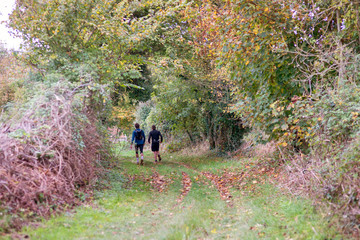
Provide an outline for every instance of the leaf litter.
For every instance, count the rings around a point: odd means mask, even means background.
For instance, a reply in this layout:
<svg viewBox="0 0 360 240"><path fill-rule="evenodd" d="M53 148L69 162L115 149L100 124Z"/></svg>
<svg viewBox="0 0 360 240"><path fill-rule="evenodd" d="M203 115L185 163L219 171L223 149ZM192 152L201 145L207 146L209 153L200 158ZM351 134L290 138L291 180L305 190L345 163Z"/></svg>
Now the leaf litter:
<svg viewBox="0 0 360 240"><path fill-rule="evenodd" d="M192 184L191 178L189 176L186 172L182 172L182 183L183 187L181 191L181 193L178 199L177 200L178 203L181 203L185 197L189 192L191 188Z"/></svg>

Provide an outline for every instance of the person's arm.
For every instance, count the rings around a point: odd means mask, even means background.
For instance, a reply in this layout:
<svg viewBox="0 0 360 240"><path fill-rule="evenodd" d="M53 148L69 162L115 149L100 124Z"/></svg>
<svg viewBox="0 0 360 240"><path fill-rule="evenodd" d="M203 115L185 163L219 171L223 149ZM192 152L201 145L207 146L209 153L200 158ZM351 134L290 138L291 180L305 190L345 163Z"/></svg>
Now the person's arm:
<svg viewBox="0 0 360 240"><path fill-rule="evenodd" d="M163 141L163 137L161 133L162 132L159 132L160 136L160 143L164 142Z"/></svg>
<svg viewBox="0 0 360 240"><path fill-rule="evenodd" d="M149 145L150 144L150 140L152 133L151 131L149 134L148 141Z"/></svg>

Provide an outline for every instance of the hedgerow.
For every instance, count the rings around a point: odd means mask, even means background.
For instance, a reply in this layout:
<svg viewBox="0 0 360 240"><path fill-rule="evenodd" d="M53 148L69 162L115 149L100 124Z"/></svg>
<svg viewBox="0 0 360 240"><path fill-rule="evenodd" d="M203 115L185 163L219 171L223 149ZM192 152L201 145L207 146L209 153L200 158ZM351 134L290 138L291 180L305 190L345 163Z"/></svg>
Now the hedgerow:
<svg viewBox="0 0 360 240"><path fill-rule="evenodd" d="M29 217L42 216L47 216L62 209L76 205L91 196L92 188L97 181L102 153L106 140L100 129L98 121L99 111L95 110L94 103L98 102L95 89L91 83L69 83L59 74L56 81L34 83L32 88L28 89L32 93L24 104L14 104L1 115L0 132L0 214L7 216L7 220L2 222L0 228L4 231L8 231L13 228L19 229Z"/></svg>

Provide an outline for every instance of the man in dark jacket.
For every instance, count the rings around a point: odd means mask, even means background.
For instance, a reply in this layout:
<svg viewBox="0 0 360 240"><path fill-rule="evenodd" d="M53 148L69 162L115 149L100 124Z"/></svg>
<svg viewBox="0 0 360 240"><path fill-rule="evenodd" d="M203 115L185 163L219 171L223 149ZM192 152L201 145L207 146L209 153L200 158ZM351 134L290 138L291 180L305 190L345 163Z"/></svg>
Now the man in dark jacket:
<svg viewBox="0 0 360 240"><path fill-rule="evenodd" d="M143 149L145 142L145 135L144 131L140 129L140 126L137 122L135 125L135 130L133 131L131 144L130 148L132 149L132 145L135 140L135 150L136 154L137 164L139 164L139 157L138 150L140 150L141 158L140 166L141 165L143 165L143 157L144 157L143 153Z"/></svg>
<svg viewBox="0 0 360 240"><path fill-rule="evenodd" d="M157 159L158 157L160 163L161 159L159 152L160 143L164 142L163 141L163 138L160 132L161 131L156 130L156 126L154 125L152 126L152 130L149 134L148 143L150 143L150 139L152 141L151 148L151 149L154 153L155 163L158 163Z"/></svg>

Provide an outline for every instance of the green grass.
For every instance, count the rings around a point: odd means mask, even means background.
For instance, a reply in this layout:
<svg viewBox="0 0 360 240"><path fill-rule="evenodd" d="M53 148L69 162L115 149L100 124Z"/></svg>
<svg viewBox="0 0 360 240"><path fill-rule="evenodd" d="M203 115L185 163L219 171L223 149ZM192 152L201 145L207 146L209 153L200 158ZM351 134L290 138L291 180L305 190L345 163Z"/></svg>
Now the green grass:
<svg viewBox="0 0 360 240"><path fill-rule="evenodd" d="M207 186L201 181L196 181L200 171L211 171L215 173L220 169L229 168L235 168L242 169L244 164L240 161L209 156L193 157L188 157L173 155L164 155L162 164L156 165L152 164L152 156L149 152L145 156L145 166L136 166L132 151L122 151L116 164L119 168L112 167L108 175L112 188L107 190L100 190L95 193L95 200L93 204L80 207L74 211L68 212L44 222L38 229L24 228L23 233L29 235L31 239L335 239L340 238L334 229L328 227L327 221L320 214L315 212L310 202L304 199L291 197L283 194L273 186L269 184L262 185L255 193L246 195L239 191L231 189L233 196L233 207L229 207L221 198L217 190L209 181ZM148 181L141 179L150 177L156 171L172 180L167 191L160 193L153 190ZM179 205L176 201L182 188L182 171L188 173L192 181L192 186L189 193ZM124 175L130 176L139 176L129 183ZM190 169L178 163L183 163L195 169Z"/></svg>

